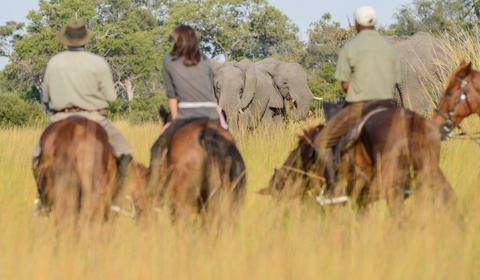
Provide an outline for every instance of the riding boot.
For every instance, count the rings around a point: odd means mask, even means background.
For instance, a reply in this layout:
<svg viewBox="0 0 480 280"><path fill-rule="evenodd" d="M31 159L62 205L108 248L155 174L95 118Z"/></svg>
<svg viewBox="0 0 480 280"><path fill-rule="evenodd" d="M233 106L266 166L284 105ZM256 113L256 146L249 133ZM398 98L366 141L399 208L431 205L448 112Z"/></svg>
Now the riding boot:
<svg viewBox="0 0 480 280"><path fill-rule="evenodd" d="M34 157L32 161L32 169L33 173L37 186L37 197L34 202L34 206L33 211L34 216L42 216L47 215L51 212L51 208L49 207L44 184L44 181L40 172L40 157Z"/></svg>
<svg viewBox="0 0 480 280"><path fill-rule="evenodd" d="M328 148L319 153L319 157L324 167L324 176L326 177L326 181L327 185L326 191L329 192L333 191L334 187L336 183L336 168L334 155L333 150L332 148Z"/></svg>
<svg viewBox="0 0 480 280"><path fill-rule="evenodd" d="M133 159L134 158L130 155L125 155L125 154L120 156L117 160L118 173L117 190L114 195L114 200L116 197L121 191L124 187L128 180L129 174L131 167Z"/></svg>

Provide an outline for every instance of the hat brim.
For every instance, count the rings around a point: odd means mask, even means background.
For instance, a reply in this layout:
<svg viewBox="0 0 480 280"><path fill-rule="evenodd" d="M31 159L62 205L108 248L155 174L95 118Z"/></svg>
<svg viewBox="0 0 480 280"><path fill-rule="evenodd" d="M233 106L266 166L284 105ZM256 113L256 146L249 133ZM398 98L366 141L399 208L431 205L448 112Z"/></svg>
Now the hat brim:
<svg viewBox="0 0 480 280"><path fill-rule="evenodd" d="M61 43L66 46L69 47L80 47L84 46L90 42L92 38L93 34L92 32L87 30L86 34L84 37L80 38L72 38L67 36L66 33L66 28L62 28L58 33L57 36Z"/></svg>

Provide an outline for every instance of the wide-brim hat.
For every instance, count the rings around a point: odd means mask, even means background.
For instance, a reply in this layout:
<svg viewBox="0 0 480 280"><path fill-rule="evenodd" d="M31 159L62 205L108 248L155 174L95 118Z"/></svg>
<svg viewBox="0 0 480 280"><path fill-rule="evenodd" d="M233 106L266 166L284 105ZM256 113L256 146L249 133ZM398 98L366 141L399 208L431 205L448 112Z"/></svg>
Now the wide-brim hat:
<svg viewBox="0 0 480 280"><path fill-rule="evenodd" d="M58 33L58 37L61 42L66 46L73 47L80 47L84 46L89 43L92 37L92 32L87 29L85 22L78 20L76 20L69 23L61 29Z"/></svg>

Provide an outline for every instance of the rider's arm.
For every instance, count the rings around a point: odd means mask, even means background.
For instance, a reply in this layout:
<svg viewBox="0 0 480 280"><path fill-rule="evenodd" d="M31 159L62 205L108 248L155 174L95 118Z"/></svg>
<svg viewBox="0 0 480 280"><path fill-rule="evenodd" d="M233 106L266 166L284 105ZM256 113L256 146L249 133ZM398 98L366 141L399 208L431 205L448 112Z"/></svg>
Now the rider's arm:
<svg viewBox="0 0 480 280"><path fill-rule="evenodd" d="M168 103L172 118L173 119L175 119L177 115L178 111L178 96L176 92L172 77L171 76L169 70L168 70L171 59L168 55L164 58L163 71L163 75L164 85L168 99Z"/></svg>
<svg viewBox="0 0 480 280"><path fill-rule="evenodd" d="M335 78L339 81L341 82L341 86L343 91L348 92L349 85L349 81L351 80L352 71L352 67L350 65L348 57L348 45L347 45L340 50L335 74Z"/></svg>
<svg viewBox="0 0 480 280"><path fill-rule="evenodd" d="M50 98L49 93L50 95L49 88L49 68L48 65L43 79L41 98L41 102L44 104L48 104L50 102Z"/></svg>
<svg viewBox="0 0 480 280"><path fill-rule="evenodd" d="M99 67L100 71L99 76L99 88L106 100L110 101L114 101L117 97L114 86L112 72L109 64L105 61L103 66Z"/></svg>
<svg viewBox="0 0 480 280"><path fill-rule="evenodd" d="M175 119L176 119L178 111L178 100L174 98L169 98L168 101L169 108L171 113L172 120Z"/></svg>

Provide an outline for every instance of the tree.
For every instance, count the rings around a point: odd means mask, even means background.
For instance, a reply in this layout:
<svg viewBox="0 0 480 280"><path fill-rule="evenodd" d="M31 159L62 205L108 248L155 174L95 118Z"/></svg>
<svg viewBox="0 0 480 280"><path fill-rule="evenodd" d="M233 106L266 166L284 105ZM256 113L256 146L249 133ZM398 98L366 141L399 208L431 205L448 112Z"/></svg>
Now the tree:
<svg viewBox="0 0 480 280"><path fill-rule="evenodd" d="M395 15L396 21L391 27L397 35L411 35L418 31L428 31L434 33L440 33L458 28L470 29L476 26L480 23L480 0L415 0L412 4L401 7Z"/></svg>
<svg viewBox="0 0 480 280"><path fill-rule="evenodd" d="M305 54L303 57L303 64L309 68L319 67L325 64L335 64L337 59L337 53L347 40L353 36L353 28L346 29L341 27L339 22L336 22L332 20L331 14L325 13L319 20L312 23L308 31L308 42L306 45Z"/></svg>
<svg viewBox="0 0 480 280"><path fill-rule="evenodd" d="M194 27L199 33L201 39L203 52L211 56L215 56L219 54L226 54L229 58L237 60L242 58L261 59L273 55L288 56L298 50L299 42L297 36L298 28L283 14L277 9L269 5L266 0L200 0L198 1L170 1L166 5L168 12L162 29L165 36L171 32L177 24L188 24ZM161 6L164 11L166 6Z"/></svg>
<svg viewBox="0 0 480 280"><path fill-rule="evenodd" d="M88 19L88 23L95 35L92 42L88 47L90 51L106 57L112 67L117 89L131 99L134 94L134 83L139 82L144 82L150 78L159 64L159 59L156 38L158 32L156 18L148 9L146 1L117 0L41 0L37 11L32 11L27 17L30 22L26 27L25 34L17 37L13 42L14 51L10 57L11 62L4 71L4 75L13 90L28 91L31 86L40 86L48 60L64 48L57 39L56 35L59 29L72 19Z"/></svg>

